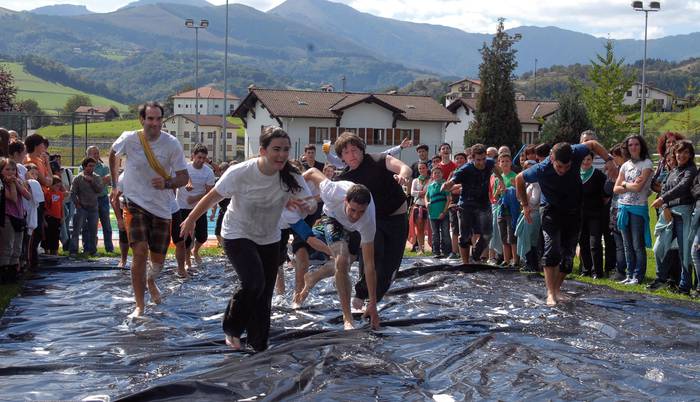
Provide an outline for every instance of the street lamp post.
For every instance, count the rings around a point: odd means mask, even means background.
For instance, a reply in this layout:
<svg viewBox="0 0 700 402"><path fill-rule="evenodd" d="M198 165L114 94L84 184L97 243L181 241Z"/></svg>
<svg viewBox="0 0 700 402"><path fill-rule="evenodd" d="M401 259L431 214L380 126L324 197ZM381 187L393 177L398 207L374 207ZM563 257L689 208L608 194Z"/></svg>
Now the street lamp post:
<svg viewBox="0 0 700 402"><path fill-rule="evenodd" d="M226 0L226 6L225 37L224 67L224 79L223 98L224 96L223 105L223 113L222 130L223 134L222 139L223 148L222 153L222 160L226 162L226 158L227 134L228 134L227 127L227 117L228 113L227 98L227 78L228 68L227 70L228 62L228 42L229 30L228 26L229 22L229 2L230 1ZM234 149L236 144L234 138Z"/></svg>
<svg viewBox="0 0 700 402"><path fill-rule="evenodd" d="M198 26L194 24L194 19L185 19L185 26L195 30L195 80L194 84L195 88L195 96L196 100L195 109L195 130L197 134L200 139L200 143L203 143L203 136L199 130L199 111L198 82L198 33L199 29L206 29L209 25L209 21L205 19L200 20L200 24Z"/></svg>
<svg viewBox="0 0 700 402"><path fill-rule="evenodd" d="M648 16L648 12L655 12L660 10L660 2L654 1L649 2L648 8L644 8L643 1L633 1L631 5L635 11L641 11L645 13L644 49L644 53L642 71L642 93L640 103L640 135L644 137L644 117L646 102L646 83L645 76L647 53L647 38Z"/></svg>

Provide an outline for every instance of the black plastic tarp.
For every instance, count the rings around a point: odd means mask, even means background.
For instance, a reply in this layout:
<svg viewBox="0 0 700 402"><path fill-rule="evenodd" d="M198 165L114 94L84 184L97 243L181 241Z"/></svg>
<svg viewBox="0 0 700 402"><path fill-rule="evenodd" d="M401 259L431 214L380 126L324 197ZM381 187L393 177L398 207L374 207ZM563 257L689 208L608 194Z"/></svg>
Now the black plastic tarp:
<svg viewBox="0 0 700 402"><path fill-rule="evenodd" d="M467 399L488 400L700 400L700 305L628 293L567 281L563 287L574 300L551 309L544 305L544 283L540 275L526 275L513 271L477 266L428 265L432 260L406 260L391 290L379 306L382 328L372 332L357 314L357 330L343 332L340 310L331 278L317 285L303 309L291 310L288 295L274 299L270 350L256 354L231 351L223 342L221 314L236 284L234 270L221 259L209 260L196 277L185 281L177 279L170 268L160 279L164 303L147 307L147 318L134 320L126 318L133 308L129 272L111 268L113 261L94 263L62 262L42 270L37 278L27 282L21 296L14 299L0 323L0 399L5 400L230 400L335 400L458 401ZM287 289L291 288L292 274L288 270Z"/></svg>

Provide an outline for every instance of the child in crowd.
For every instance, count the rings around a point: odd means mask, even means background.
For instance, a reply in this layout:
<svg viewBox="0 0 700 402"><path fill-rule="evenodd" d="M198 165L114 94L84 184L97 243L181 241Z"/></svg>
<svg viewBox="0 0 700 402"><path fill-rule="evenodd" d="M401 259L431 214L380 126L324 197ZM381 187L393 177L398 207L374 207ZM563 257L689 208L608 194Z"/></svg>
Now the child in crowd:
<svg viewBox="0 0 700 402"><path fill-rule="evenodd" d="M506 191L510 188L514 188L516 173L512 171L512 159L510 153L499 153L498 160L498 164L502 172L501 176L505 182L501 185L500 179L496 178L494 182L494 188L495 196L499 204L497 222L501 239L504 259L503 264L512 266L513 267L519 265L519 259L517 253L517 247L515 233L515 226L512 219L517 218L511 209L509 204L505 202L505 198Z"/></svg>
<svg viewBox="0 0 700 402"><path fill-rule="evenodd" d="M29 238L27 244L28 248L26 252L29 265L32 269L38 267L38 251L36 247L32 247L32 245L38 245L42 239L36 237L41 236L42 230L35 230L41 226L43 229L44 221L43 214L39 217L38 209L45 200L44 193L41 184L37 181L39 173L38 168L34 163L29 163L25 165L26 171L25 178L27 184L27 188L30 192L31 196L22 200L26 215L26 233Z"/></svg>
<svg viewBox="0 0 700 402"><path fill-rule="evenodd" d="M449 191L442 191L441 188L444 181L442 174L442 170L438 167L433 167L431 173L431 181L425 193L425 203L427 206L429 219L432 230L432 239L433 255L437 258L442 258L450 255L451 251L451 245L448 210L450 206L450 200L451 196Z"/></svg>
<svg viewBox="0 0 700 402"><path fill-rule="evenodd" d="M64 189L62 180L60 176L54 175L51 187L44 192L45 206L45 213L46 227L44 243L46 254L53 255L57 255L59 246L60 234L60 230L63 219L63 202L66 195Z"/></svg>
<svg viewBox="0 0 700 402"><path fill-rule="evenodd" d="M3 226L0 226L0 282L4 283L15 281L20 269L19 263L23 234L25 227L24 211L20 199L22 190L18 180L16 162L8 158L0 158L0 176L1 182L0 186L4 196L0 200L4 202Z"/></svg>

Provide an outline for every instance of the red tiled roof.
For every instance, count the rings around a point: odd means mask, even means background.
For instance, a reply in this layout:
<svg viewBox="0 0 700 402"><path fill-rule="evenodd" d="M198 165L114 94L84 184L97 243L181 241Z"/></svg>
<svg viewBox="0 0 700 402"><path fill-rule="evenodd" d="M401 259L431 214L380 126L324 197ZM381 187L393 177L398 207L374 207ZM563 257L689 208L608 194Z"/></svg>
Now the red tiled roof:
<svg viewBox="0 0 700 402"><path fill-rule="evenodd" d="M212 87L206 86L198 88L199 98L204 99L224 99L224 92ZM197 97L194 89L189 91L183 92L176 95L172 98L184 98L193 99ZM227 92L227 99L234 100L238 100L238 97Z"/></svg>
<svg viewBox="0 0 700 402"><path fill-rule="evenodd" d="M203 115L199 114L199 125L201 126L222 127L222 115ZM192 122L196 121L195 114L178 114L176 115L172 115L166 118L165 120L180 116ZM237 129L239 126L227 121L227 128Z"/></svg>
<svg viewBox="0 0 700 402"><path fill-rule="evenodd" d="M425 96L379 94L289 90L263 89L256 88L251 90L234 114L236 116L246 116L249 109L253 107L258 100L263 103L273 117L298 117L335 119L339 117L341 111L362 102L375 103L392 111L399 114L399 119L413 121L430 121L453 122L459 121L456 117L432 98Z"/></svg>
<svg viewBox="0 0 700 402"><path fill-rule="evenodd" d="M481 85L481 81L477 79L473 79L465 78L463 79L449 84L450 87L464 82L471 82L480 86Z"/></svg>
<svg viewBox="0 0 700 402"><path fill-rule="evenodd" d="M523 124L539 124L541 118L544 118L556 112L559 108L559 103L555 101L527 100L515 100L518 117L522 125ZM450 104L447 108L450 112L455 113L462 106L471 110L477 111L477 99L473 98L458 98Z"/></svg>

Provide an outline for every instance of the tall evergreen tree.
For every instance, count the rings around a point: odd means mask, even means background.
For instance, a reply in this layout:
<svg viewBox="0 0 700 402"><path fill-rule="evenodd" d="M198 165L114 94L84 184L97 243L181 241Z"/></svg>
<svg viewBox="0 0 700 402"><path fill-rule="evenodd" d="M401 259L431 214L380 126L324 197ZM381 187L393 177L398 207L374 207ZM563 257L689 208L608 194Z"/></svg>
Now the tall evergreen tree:
<svg viewBox="0 0 700 402"><path fill-rule="evenodd" d="M479 75L481 83L481 88L478 99L475 120L464 143L471 144L478 142L494 146L506 145L516 150L521 142L521 126L517 115L513 78L513 72L517 66L516 51L512 46L520 37L507 34L503 25L504 19L500 17L497 31L490 46L484 45L480 51L483 60L479 68Z"/></svg>
<svg viewBox="0 0 700 402"><path fill-rule="evenodd" d="M559 108L555 114L546 120L542 128L542 132L541 141L552 144L562 142L577 143L581 132L592 128L592 124L588 116L587 111L582 102L580 93L572 86L569 90L558 96Z"/></svg>
<svg viewBox="0 0 700 402"><path fill-rule="evenodd" d="M4 112L13 111L15 107L15 97L17 92L17 88L15 84L13 74L4 66L0 64L0 112Z"/></svg>
<svg viewBox="0 0 700 402"><path fill-rule="evenodd" d="M604 144L609 146L618 142L633 131L634 123L628 118L624 118L623 107L623 101L625 94L635 81L634 77L627 74L624 69L624 58L615 59L612 40L608 40L605 45L605 55L596 54L596 61L591 60L591 68L588 75L591 85L577 84L592 123L596 130L599 137L603 140Z"/></svg>

